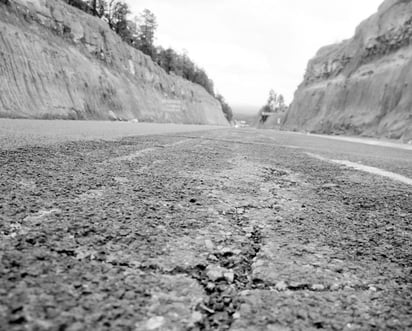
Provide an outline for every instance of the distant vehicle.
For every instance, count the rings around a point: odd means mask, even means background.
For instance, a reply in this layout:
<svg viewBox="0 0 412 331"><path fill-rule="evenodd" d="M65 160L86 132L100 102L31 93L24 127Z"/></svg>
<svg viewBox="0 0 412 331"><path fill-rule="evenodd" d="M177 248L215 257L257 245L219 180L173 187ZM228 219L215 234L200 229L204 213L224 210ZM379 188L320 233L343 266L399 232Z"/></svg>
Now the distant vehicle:
<svg viewBox="0 0 412 331"><path fill-rule="evenodd" d="M236 128L249 127L249 125L246 121L242 120L235 120L235 122L234 127Z"/></svg>

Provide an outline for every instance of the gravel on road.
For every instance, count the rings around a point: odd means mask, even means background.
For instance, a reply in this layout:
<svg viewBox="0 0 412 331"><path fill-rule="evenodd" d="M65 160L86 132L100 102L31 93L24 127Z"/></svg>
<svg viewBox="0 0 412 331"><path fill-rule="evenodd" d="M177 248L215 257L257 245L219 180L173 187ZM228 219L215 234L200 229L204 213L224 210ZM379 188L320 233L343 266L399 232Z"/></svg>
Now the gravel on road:
<svg viewBox="0 0 412 331"><path fill-rule="evenodd" d="M252 130L216 130L204 132L178 133L153 136L128 137L111 141L78 141L0 150L0 329L5 330L239 330L412 330L412 249L412 186L311 157L297 148L288 148ZM392 166L395 170L408 165L406 161ZM370 161L376 165L380 162L378 156L372 156ZM383 165L389 165L389 160L381 159Z"/></svg>

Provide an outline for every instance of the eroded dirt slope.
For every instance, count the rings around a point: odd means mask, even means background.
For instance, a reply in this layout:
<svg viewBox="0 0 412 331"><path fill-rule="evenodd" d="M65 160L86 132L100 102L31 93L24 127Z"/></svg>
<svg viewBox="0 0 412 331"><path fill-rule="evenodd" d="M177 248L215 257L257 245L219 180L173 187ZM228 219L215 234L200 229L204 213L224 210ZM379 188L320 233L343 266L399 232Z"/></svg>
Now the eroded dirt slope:
<svg viewBox="0 0 412 331"><path fill-rule="evenodd" d="M412 327L411 249L411 187L312 158L299 150L279 146L253 131L230 130L147 137L130 137L114 142L72 142L48 147L5 149L0 152L1 177L0 232L0 324L4 330L335 330L406 330Z"/></svg>

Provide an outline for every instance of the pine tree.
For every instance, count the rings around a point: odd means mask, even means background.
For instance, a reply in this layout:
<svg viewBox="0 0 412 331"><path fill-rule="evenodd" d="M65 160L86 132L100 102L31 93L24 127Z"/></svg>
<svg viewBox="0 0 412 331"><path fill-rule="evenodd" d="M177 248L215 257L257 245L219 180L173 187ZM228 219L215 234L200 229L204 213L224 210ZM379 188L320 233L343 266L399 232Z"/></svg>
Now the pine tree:
<svg viewBox="0 0 412 331"><path fill-rule="evenodd" d="M138 29L140 34L138 40L138 48L143 52L153 58L156 52L155 51L154 42L155 36L155 32L158 26L156 17L150 10L146 9L140 15L140 22Z"/></svg>

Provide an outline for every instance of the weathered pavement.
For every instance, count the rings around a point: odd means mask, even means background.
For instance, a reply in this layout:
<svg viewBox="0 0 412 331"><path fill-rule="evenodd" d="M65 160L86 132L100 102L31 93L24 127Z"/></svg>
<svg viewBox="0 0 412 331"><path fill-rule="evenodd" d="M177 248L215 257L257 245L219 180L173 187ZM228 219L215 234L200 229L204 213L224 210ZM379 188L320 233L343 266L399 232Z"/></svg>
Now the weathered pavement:
<svg viewBox="0 0 412 331"><path fill-rule="evenodd" d="M275 135L267 131L241 130L214 131L157 136L129 137L116 141L67 142L58 145L0 151L0 218L0 324L3 330L269 330L412 330L411 240L412 232L412 186L323 160L312 156L360 162L411 178L412 164L411 152L345 143L320 141L312 146L285 134Z"/></svg>

